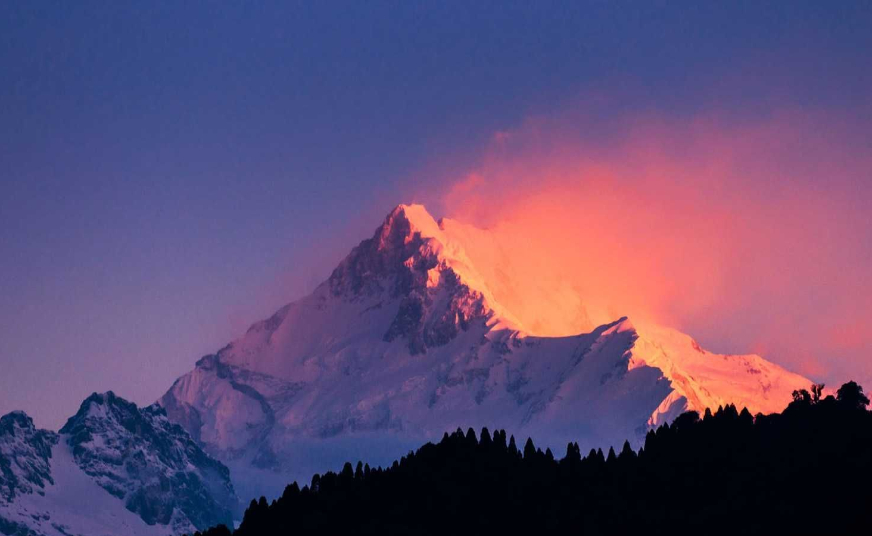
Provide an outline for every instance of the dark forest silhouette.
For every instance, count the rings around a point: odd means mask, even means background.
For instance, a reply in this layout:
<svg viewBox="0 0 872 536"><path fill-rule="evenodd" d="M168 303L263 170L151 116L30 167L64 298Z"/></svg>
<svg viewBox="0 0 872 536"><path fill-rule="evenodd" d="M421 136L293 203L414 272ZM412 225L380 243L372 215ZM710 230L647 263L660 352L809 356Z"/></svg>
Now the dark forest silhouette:
<svg viewBox="0 0 872 536"><path fill-rule="evenodd" d="M794 393L794 401L780 414L754 416L731 405L703 415L691 411L647 434L643 448L637 453L626 442L620 452L595 450L583 457L577 444L571 443L559 461L550 450L540 451L529 438L521 448L503 430L446 434L438 444L429 443L385 469L347 463L341 472L317 475L302 489L295 483L287 487L281 497L269 504L264 498L252 502L234 536L302 534L627 534L637 531L641 534L835 534L868 531L872 520L869 489L872 478L872 414L866 409L869 403L860 386L851 381L840 388L835 396L823 396L822 384ZM228 536L232 532L223 526L207 530L202 536Z"/></svg>

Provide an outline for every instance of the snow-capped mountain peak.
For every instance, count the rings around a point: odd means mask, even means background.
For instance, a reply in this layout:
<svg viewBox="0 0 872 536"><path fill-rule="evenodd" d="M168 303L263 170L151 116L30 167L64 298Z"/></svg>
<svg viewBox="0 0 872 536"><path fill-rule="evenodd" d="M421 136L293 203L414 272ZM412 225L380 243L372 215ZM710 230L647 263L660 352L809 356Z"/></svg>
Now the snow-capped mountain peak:
<svg viewBox="0 0 872 536"><path fill-rule="evenodd" d="M565 299L569 291L562 285L540 285L534 293L518 292L538 282L515 277L510 254L488 239L488 232L453 220L435 220L421 205L401 205L392 210L370 238L360 242L312 294L286 306L213 355L204 357L159 400L172 419L182 424L207 451L231 466L237 488L250 495L279 490L290 478L305 478L352 458L383 464L407 449L461 426L503 428L535 436L556 449L572 440L591 448L622 444L623 440L641 441L649 427L670 420L683 411L735 403L755 413L781 410L789 401L792 390L807 387L810 382L754 355L734 356L705 352L692 338L670 329L620 319L597 327L591 325L581 300ZM526 314L525 307L545 308L555 302L569 319L554 330L560 333L579 326L572 336L537 336L536 315ZM517 319L526 316L530 329Z"/></svg>
<svg viewBox="0 0 872 536"><path fill-rule="evenodd" d="M521 326L517 319L496 300L482 275L477 272L462 244L444 231L441 222L437 222L422 205L400 205L391 211L369 240L365 240L350 253L334 271L328 281L333 295L352 299L386 292L393 297L400 296L411 298L403 307L404 317L399 317L388 337L396 336L418 321L410 316L443 315L439 328L451 331L447 323L452 315L457 317L455 324L462 324L471 319L491 319L501 327L519 330ZM414 352L425 351L428 344L410 340L410 349ZM429 311L430 302L448 306L448 310Z"/></svg>

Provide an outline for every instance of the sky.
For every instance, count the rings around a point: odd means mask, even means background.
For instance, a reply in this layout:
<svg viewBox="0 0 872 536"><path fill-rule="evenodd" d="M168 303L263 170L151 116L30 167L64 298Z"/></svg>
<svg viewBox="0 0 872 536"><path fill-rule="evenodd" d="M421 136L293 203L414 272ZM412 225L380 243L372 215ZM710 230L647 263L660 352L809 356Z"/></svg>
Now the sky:
<svg viewBox="0 0 872 536"><path fill-rule="evenodd" d="M585 292L609 308L668 321L718 352L756 352L819 381L871 380L872 225L870 221L872 132L872 3L789 2L130 2L6 2L0 11L0 413L23 408L43 427L59 428L90 392L111 390L140 404L151 403L199 359L241 334L247 326L314 288L354 244L369 235L393 205L423 201L435 215L455 217L524 239L520 253L561 268Z"/></svg>

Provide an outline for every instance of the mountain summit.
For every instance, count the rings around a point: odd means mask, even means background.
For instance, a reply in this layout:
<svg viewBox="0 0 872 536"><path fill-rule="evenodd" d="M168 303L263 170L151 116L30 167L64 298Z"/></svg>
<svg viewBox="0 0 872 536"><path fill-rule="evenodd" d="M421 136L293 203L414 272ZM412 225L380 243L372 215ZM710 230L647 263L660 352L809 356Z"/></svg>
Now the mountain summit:
<svg viewBox="0 0 872 536"><path fill-rule="evenodd" d="M649 427L668 421L687 409L702 410L732 403L755 412L777 412L786 406L794 389L807 387L811 382L755 355L732 356L709 353L688 336L667 328L635 325L627 317L593 327L580 300L572 303L544 291L535 306L570 303L560 332L577 328L571 336L543 337L519 319L525 312L516 289L527 282L514 280L510 257L488 240L488 232L447 218L437 222L421 205L400 205L389 214L369 239L362 241L312 294L287 305L218 352L200 359L193 371L181 377L159 401L172 419L180 423L205 450L230 466L236 489L244 496L276 493L291 478L303 479L353 458L384 464L424 440L437 439L448 429L486 426L538 437L555 449L575 440L585 449L640 441Z"/></svg>

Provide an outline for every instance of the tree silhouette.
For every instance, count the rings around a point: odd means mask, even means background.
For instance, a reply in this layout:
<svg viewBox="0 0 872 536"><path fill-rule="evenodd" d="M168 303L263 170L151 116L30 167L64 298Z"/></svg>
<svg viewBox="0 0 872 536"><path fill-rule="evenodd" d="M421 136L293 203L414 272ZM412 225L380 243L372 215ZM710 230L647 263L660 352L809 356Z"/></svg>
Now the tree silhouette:
<svg viewBox="0 0 872 536"><path fill-rule="evenodd" d="M798 405L810 405L812 401L812 396L807 389L801 389L799 390L795 390L792 392L793 402Z"/></svg>
<svg viewBox="0 0 872 536"><path fill-rule="evenodd" d="M439 443L425 445L383 469L346 463L340 472L313 476L310 486L288 485L280 498L269 504L264 497L251 502L234 536L266 536L292 534L401 535L564 533L611 535L636 534L852 534L872 523L866 486L872 479L872 414L866 410L870 402L859 385L851 381L840 388L835 396L823 396L822 384L801 391L783 414L753 416L731 404L706 413L704 418L690 411L646 434L643 448L636 452L626 440L617 456L611 447L606 458L601 449L592 449L582 459L578 443L568 443L564 459L555 460L549 448L544 453L527 439L522 457L512 436L506 445L506 430L482 430L478 440L470 430L445 434ZM214 527L200 536L228 536L232 532L226 527Z"/></svg>
<svg viewBox="0 0 872 536"><path fill-rule="evenodd" d="M837 392L837 399L841 404L854 409L865 409L870 403L869 398L865 396L862 387L853 381L850 381L841 386Z"/></svg>
<svg viewBox="0 0 872 536"><path fill-rule="evenodd" d="M820 402L825 385L822 383L818 384L814 384L811 386L812 398L812 403L816 403Z"/></svg>
<svg viewBox="0 0 872 536"><path fill-rule="evenodd" d="M528 438L525 444L524 449L523 455L526 460L532 460L536 455L536 450L532 440L532 438Z"/></svg>

